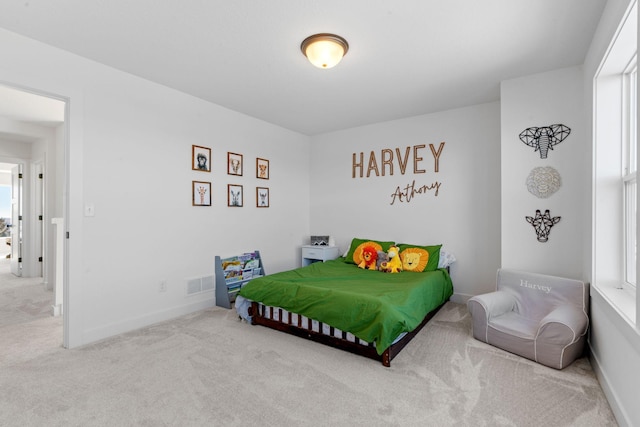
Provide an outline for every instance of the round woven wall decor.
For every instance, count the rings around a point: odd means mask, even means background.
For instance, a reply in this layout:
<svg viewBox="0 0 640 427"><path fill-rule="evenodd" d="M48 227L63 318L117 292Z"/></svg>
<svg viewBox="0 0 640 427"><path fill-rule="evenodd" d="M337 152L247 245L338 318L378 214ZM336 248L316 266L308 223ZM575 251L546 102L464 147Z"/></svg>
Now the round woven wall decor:
<svg viewBox="0 0 640 427"><path fill-rule="evenodd" d="M530 173L527 178L526 184L529 192L539 198L548 198L557 191L558 191L561 186L561 177L557 170L552 167L535 167Z"/></svg>

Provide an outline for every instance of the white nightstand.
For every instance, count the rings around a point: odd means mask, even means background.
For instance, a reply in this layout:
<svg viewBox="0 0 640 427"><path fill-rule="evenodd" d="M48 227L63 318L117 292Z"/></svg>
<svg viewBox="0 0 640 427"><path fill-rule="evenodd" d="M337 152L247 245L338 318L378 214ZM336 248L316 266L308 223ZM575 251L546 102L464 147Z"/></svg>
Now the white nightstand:
<svg viewBox="0 0 640 427"><path fill-rule="evenodd" d="M306 245L302 247L302 266L304 267L309 265L315 262L331 260L335 259L339 257L339 248L336 246L322 246Z"/></svg>

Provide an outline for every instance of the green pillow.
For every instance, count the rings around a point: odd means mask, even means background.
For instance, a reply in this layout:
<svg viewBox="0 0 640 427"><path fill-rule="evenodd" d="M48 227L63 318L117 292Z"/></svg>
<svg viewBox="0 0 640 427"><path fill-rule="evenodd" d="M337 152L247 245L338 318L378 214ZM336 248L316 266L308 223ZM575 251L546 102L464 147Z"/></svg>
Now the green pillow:
<svg viewBox="0 0 640 427"><path fill-rule="evenodd" d="M426 246L421 245L405 244L403 243L398 245L401 254L405 249L412 248L417 248L425 250L429 253L428 263L423 271L433 271L438 268L440 251L442 245L438 245Z"/></svg>
<svg viewBox="0 0 640 427"><path fill-rule="evenodd" d="M393 246L395 242L390 242L380 241L369 239L365 239L353 238L348 252L345 258L346 262L349 263L356 264L353 257L354 253L359 246L364 243L369 242L373 242L379 244L386 253L390 246Z"/></svg>

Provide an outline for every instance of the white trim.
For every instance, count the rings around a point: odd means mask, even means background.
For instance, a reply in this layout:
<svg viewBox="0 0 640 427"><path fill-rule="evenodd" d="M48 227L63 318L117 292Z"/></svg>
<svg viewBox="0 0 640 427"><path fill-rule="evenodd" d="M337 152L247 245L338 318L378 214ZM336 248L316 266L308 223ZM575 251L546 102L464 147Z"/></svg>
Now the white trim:
<svg viewBox="0 0 640 427"><path fill-rule="evenodd" d="M606 295L602 293L602 288L592 287L591 295L592 305L596 305L602 312L603 316L607 318L614 326L616 331L622 335L625 342L632 346L634 350L640 354L640 330L635 328L633 324L619 313L616 306L610 303ZM592 346L591 339L589 339L588 344L590 352L590 359L592 366L618 422L622 426L626 425L628 426L635 425L630 420L628 413L619 402L624 402L629 399L621 399L616 392L616 385L606 373L612 371L611 367L607 368L598 358L598 354ZM615 380L615 371L614 373L614 382Z"/></svg>
<svg viewBox="0 0 640 427"><path fill-rule="evenodd" d="M119 322L115 322L104 326L86 330L83 337L84 341L83 345L89 344L124 333L128 332L186 315L215 307L215 303L213 297L206 300L190 303L168 309L146 314L145 315Z"/></svg>
<svg viewBox="0 0 640 427"><path fill-rule="evenodd" d="M601 283L597 286L593 286L594 291L609 305L612 311L631 328L635 330L636 328L635 322L636 314L636 291L632 289L621 287L616 283L605 284Z"/></svg>
<svg viewBox="0 0 640 427"><path fill-rule="evenodd" d="M602 369L600 361L588 342L590 355L589 359L593 370L612 410L616 419L621 426L632 426L628 415L624 408L617 403L620 401L614 387L612 387L611 382L607 376L606 371Z"/></svg>

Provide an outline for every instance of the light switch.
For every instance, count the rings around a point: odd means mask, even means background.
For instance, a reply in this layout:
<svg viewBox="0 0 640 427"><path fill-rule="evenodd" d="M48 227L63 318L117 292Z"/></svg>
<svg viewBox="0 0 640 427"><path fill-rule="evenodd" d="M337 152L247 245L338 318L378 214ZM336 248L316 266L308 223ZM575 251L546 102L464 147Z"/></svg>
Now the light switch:
<svg viewBox="0 0 640 427"><path fill-rule="evenodd" d="M85 204L84 211L85 218L86 217L93 217L95 214L95 209L94 204Z"/></svg>

